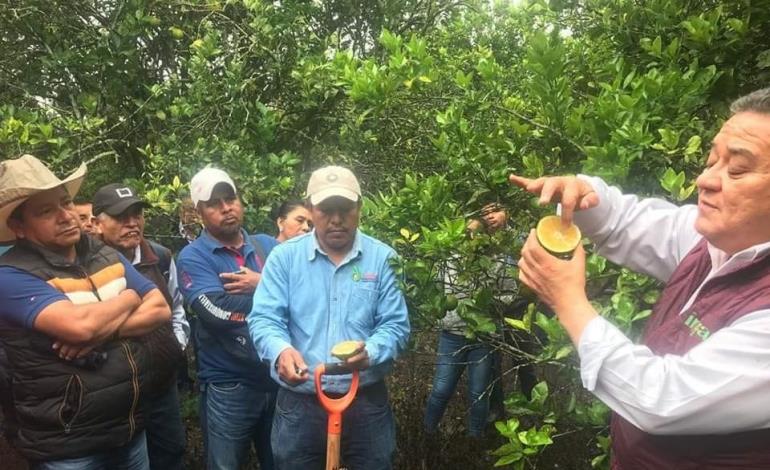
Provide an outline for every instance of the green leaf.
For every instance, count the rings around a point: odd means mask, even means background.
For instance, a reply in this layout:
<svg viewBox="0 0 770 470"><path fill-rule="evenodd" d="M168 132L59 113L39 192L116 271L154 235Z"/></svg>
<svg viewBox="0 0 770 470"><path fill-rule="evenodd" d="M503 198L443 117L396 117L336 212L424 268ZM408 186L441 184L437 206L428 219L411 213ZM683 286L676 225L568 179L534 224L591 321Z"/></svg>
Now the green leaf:
<svg viewBox="0 0 770 470"><path fill-rule="evenodd" d="M659 297L659 291L650 291L644 294L643 301L646 303L650 305L656 303Z"/></svg>
<svg viewBox="0 0 770 470"><path fill-rule="evenodd" d="M530 446L546 446L552 444L553 442L548 432L541 430L538 431L535 427L528 430L518 433L519 440L525 445Z"/></svg>
<svg viewBox="0 0 770 470"><path fill-rule="evenodd" d="M547 382L541 381L534 386L531 393L531 403L541 406L543 405L548 397L549 393L548 386Z"/></svg>
<svg viewBox="0 0 770 470"><path fill-rule="evenodd" d="M571 345L567 345L562 347L558 350L554 356L554 360L559 360L564 358L568 356L574 351L574 347Z"/></svg>
<svg viewBox="0 0 770 470"><path fill-rule="evenodd" d="M652 311L653 310L648 309L640 311L633 316L632 321L633 322L641 320L647 318L651 315Z"/></svg>
<svg viewBox="0 0 770 470"><path fill-rule="evenodd" d="M520 320L507 317L505 317L504 320L508 325L516 329L519 329L525 331L529 331L529 329L526 324L522 321Z"/></svg>
<svg viewBox="0 0 770 470"><path fill-rule="evenodd" d="M519 452L516 452L503 457L502 457L495 462L494 466L497 467L505 466L518 461L523 457L523 454Z"/></svg>
<svg viewBox="0 0 770 470"><path fill-rule="evenodd" d="M695 136L690 137L686 146L685 151L685 156L690 156L698 154L701 152L701 145L702 141L700 136L695 135Z"/></svg>
<svg viewBox="0 0 770 470"><path fill-rule="evenodd" d="M492 455L499 456L503 456L512 453L521 451L521 444L517 441L513 441L505 444L499 447L491 453Z"/></svg>

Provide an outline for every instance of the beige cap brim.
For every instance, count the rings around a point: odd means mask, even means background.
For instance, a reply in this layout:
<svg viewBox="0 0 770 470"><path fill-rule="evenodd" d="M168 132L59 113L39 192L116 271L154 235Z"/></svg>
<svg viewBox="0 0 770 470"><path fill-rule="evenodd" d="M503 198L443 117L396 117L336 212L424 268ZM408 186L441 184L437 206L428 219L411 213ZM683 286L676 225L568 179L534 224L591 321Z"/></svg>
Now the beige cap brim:
<svg viewBox="0 0 770 470"><path fill-rule="evenodd" d="M335 187L331 187L320 191L310 196L310 201L312 205L317 205L327 199L331 197L342 197L350 200L356 202L360 199L357 193L348 189Z"/></svg>
<svg viewBox="0 0 770 470"><path fill-rule="evenodd" d="M37 188L27 188L17 187L0 190L0 200L10 201L0 207L0 243L14 241L16 237L7 224L8 219L11 213L20 205L32 196L38 193L61 186L64 186L70 196L74 197L79 191L87 172L87 167L84 162L78 169L69 176L59 182Z"/></svg>

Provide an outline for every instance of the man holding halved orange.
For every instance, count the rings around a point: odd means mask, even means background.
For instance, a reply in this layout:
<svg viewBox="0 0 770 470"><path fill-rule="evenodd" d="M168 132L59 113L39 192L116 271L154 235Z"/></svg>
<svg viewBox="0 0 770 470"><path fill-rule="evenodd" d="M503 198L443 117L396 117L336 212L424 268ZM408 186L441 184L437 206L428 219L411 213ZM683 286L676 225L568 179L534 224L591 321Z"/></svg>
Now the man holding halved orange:
<svg viewBox="0 0 770 470"><path fill-rule="evenodd" d="M714 139L704 170L697 179L698 204L678 207L661 200L625 195L596 177L551 177L532 180L512 175L511 182L539 196L541 203L560 201L565 223L573 219L601 254L612 261L667 282L639 345L633 344L622 332L600 317L585 295L585 253L579 245L570 261L551 256L530 233L519 263L521 280L531 287L554 311L579 351L583 384L614 411L612 426L613 469L770 468L770 331L770 95L769 87L734 101L731 115Z"/></svg>

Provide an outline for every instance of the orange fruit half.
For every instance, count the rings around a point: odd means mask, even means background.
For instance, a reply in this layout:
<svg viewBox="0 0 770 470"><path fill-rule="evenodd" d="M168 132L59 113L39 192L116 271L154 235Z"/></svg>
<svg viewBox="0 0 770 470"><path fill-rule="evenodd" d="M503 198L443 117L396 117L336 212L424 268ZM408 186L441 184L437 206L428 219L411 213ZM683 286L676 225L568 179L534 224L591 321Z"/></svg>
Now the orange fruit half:
<svg viewBox="0 0 770 470"><path fill-rule="evenodd" d="M572 224L565 228L562 223L561 217L556 215L551 215L542 218L538 223L536 229L536 235L539 242L546 250L558 257L569 257L580 242L582 237L580 230L576 225Z"/></svg>
<svg viewBox="0 0 770 470"><path fill-rule="evenodd" d="M355 355L360 351L359 346L359 342L355 341L343 341L333 346L331 350L331 355L343 361Z"/></svg>

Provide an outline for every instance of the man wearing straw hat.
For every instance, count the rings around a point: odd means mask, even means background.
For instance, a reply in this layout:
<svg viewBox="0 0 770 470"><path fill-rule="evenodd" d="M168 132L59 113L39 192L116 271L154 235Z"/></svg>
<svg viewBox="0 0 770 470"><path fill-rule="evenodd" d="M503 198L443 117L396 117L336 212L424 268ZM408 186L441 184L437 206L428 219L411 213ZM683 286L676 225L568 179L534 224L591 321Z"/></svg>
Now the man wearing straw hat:
<svg viewBox="0 0 770 470"><path fill-rule="evenodd" d="M18 429L11 441L36 469L149 469L140 403L151 364L147 345L140 337L169 321L170 310L162 294L113 249L89 237L83 237L72 199L77 193L86 174L85 164L61 181L39 160L29 155L0 163L0 242L16 240L14 246L0 258L0 343L7 354L13 391L13 404L18 420Z"/></svg>

